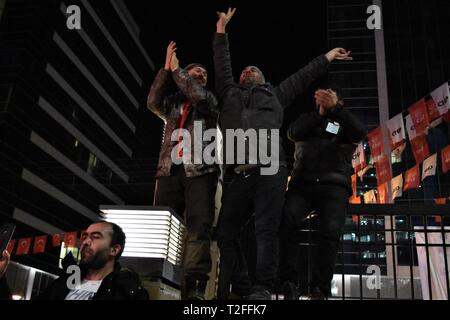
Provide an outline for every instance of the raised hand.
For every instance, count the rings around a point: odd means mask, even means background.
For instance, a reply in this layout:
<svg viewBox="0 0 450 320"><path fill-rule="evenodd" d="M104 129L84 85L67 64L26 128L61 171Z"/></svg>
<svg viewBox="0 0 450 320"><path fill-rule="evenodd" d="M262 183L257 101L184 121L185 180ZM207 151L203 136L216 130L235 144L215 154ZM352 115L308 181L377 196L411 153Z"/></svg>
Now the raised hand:
<svg viewBox="0 0 450 320"><path fill-rule="evenodd" d="M176 52L177 49L176 44L174 41L171 41L168 46L167 49L166 56L165 65L164 69L168 71L171 69L171 63L172 57Z"/></svg>
<svg viewBox="0 0 450 320"><path fill-rule="evenodd" d="M316 105L320 107L323 111L328 110L332 110L337 106L338 100L337 94L333 91L331 90L326 90L320 89L315 92L315 95Z"/></svg>
<svg viewBox="0 0 450 320"><path fill-rule="evenodd" d="M233 16L236 10L236 8L228 8L228 9L227 13L221 12L217 12L218 17L217 26L217 33L225 33L225 29L227 25Z"/></svg>
<svg viewBox="0 0 450 320"><path fill-rule="evenodd" d="M334 60L338 60L349 61L353 60L353 57L350 57L351 51L347 51L346 49L342 48L335 48L326 54L326 56L329 62L331 62Z"/></svg>
<svg viewBox="0 0 450 320"><path fill-rule="evenodd" d="M2 278L7 269L10 260L10 256L7 250L4 250L2 254L2 256L0 256L0 278Z"/></svg>
<svg viewBox="0 0 450 320"><path fill-rule="evenodd" d="M173 72L179 68L179 60L178 60L176 52L175 51L172 55L171 63L170 64L170 68L172 72Z"/></svg>

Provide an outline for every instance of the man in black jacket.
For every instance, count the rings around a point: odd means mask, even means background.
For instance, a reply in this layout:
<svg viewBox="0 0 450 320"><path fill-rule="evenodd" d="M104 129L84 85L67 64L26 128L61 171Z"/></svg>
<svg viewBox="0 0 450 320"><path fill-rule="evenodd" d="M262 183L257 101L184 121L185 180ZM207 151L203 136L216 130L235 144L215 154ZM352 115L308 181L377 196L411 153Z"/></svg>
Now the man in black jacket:
<svg viewBox="0 0 450 320"><path fill-rule="evenodd" d="M295 162L290 181L283 212L283 216L280 231L280 278L284 283L283 288L285 299L298 299L297 283L298 279L297 263L299 250L298 239L298 230L309 214L314 210L318 213L320 219L318 247L316 253L310 285L310 299L324 299L329 295L331 282L340 238L345 221L348 199L352 193L351 181L352 169L352 158L356 145L365 138L366 131L362 123L347 110L343 107L343 103L336 86L328 86L324 89L317 90L315 96L317 109L311 113L303 114L289 127L288 132L289 139L295 142Z"/></svg>
<svg viewBox="0 0 450 320"><path fill-rule="evenodd" d="M228 40L225 28L236 10L230 8L227 13L218 13L217 31L214 37L214 61L216 77L216 88L221 112L219 122L221 128L224 132L225 186L218 226L217 235L220 252L220 265L218 298L227 299L231 283L233 293L243 296L249 293L248 299L266 300L271 298L270 291L276 276L278 257L278 233L288 175L285 157L278 132L283 122L284 108L291 104L296 97L304 92L315 79L326 73L329 63L335 59L350 60L349 53L339 47L317 58L275 87L267 83L262 72L257 67L249 66L242 71L239 84L233 80ZM235 158L228 156L236 150L230 150L227 141L227 135L229 130L256 131L257 141L253 141L254 145L261 146L261 143L271 146L271 162L267 165L279 169L270 174L264 174L266 164L258 159L252 159L249 147L245 151L245 163L236 163ZM255 283L250 292L246 263L239 246L239 235L242 227L253 213L255 214L255 231L257 246ZM262 130L270 130L276 134L264 135L260 134ZM253 143L246 140L247 146Z"/></svg>
<svg viewBox="0 0 450 320"><path fill-rule="evenodd" d="M80 248L81 258L79 267L71 253L62 261L66 273L53 282L49 286L37 299L44 300L149 300L148 292L144 289L138 276L133 270L122 268L117 261L123 252L125 244L125 235L121 228L115 224L107 222L99 222L90 225L82 235ZM6 249L0 262L0 299L11 299L11 294L6 279L5 274L9 261L9 255Z"/></svg>
<svg viewBox="0 0 450 320"><path fill-rule="evenodd" d="M155 190L154 205L171 207L177 214L184 215L187 228L187 237L185 243L183 264L184 270L184 283L182 287L182 298L203 300L211 266L210 243L215 210L215 195L217 184L217 167L215 163L206 163L202 153L209 144L198 135L209 129L216 129L218 113L217 101L214 95L205 88L207 81L207 73L203 65L197 64L190 64L184 69L180 68L176 53L176 44L172 41L167 48L165 67L158 72L152 84L148 98L148 108L165 122L164 134L156 176L157 180L157 186ZM175 133L180 129L187 130L191 139L190 153L184 149L181 144L187 136L183 135L180 142L180 135ZM167 96L167 88L170 78L174 79L179 91L173 95ZM173 141L174 133L178 137L178 141ZM200 145L195 155L196 148L194 144Z"/></svg>

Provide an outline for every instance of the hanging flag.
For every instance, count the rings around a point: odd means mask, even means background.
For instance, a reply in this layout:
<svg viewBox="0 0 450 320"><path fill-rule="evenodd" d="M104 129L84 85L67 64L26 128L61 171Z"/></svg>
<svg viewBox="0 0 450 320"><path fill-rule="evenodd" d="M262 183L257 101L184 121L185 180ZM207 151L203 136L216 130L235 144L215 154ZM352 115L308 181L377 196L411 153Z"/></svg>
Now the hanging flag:
<svg viewBox="0 0 450 320"><path fill-rule="evenodd" d="M434 176L436 173L437 159L437 153L427 158L424 162L422 168L422 181L426 178L432 176Z"/></svg>
<svg viewBox="0 0 450 320"><path fill-rule="evenodd" d="M441 150L442 168L444 174L450 170L450 145Z"/></svg>
<svg viewBox="0 0 450 320"><path fill-rule="evenodd" d="M361 200L360 196L354 195L353 196L349 198L349 203L352 204L361 204Z"/></svg>
<svg viewBox="0 0 450 320"><path fill-rule="evenodd" d="M41 253L45 252L47 237L46 235L42 235L44 236L39 236L34 239L33 253Z"/></svg>
<svg viewBox="0 0 450 320"><path fill-rule="evenodd" d="M430 155L426 134L422 134L417 136L417 137L410 141L412 150L417 164L419 164L425 160L426 158L430 156Z"/></svg>
<svg viewBox="0 0 450 320"><path fill-rule="evenodd" d="M420 183L420 173L419 166L417 163L417 165L407 171L405 175L405 182L403 191L406 191L412 189L416 189L419 187Z"/></svg>
<svg viewBox="0 0 450 320"><path fill-rule="evenodd" d="M365 193L364 194L364 203L367 204L376 204L377 202L376 196L375 194L375 190L371 190Z"/></svg>
<svg viewBox="0 0 450 320"><path fill-rule="evenodd" d="M388 132L389 137L390 149L392 151L404 144L406 137L403 119L403 117L401 113L389 120L386 124Z"/></svg>
<svg viewBox="0 0 450 320"><path fill-rule="evenodd" d="M449 86L447 82L436 89L430 94L438 111L440 115L443 115L447 113L450 109Z"/></svg>
<svg viewBox="0 0 450 320"><path fill-rule="evenodd" d="M15 239L11 239L8 244L6 249L11 256L12 254L14 249L15 243L16 245L16 241Z"/></svg>
<svg viewBox="0 0 450 320"><path fill-rule="evenodd" d="M16 252L16 255L25 255L29 253L29 251L31 244L32 238L23 238L18 241Z"/></svg>
<svg viewBox="0 0 450 320"><path fill-rule="evenodd" d="M411 115L407 115L405 118L406 126L406 131L408 132L408 136L410 141L414 139L417 135L417 134L416 130L412 121Z"/></svg>
<svg viewBox="0 0 450 320"><path fill-rule="evenodd" d="M52 237L52 245L53 247L57 247L61 245L62 238L60 234L54 234Z"/></svg>
<svg viewBox="0 0 450 320"><path fill-rule="evenodd" d="M411 116L412 122L415 128L417 134L421 134L426 132L427 126L429 125L429 121L427 107L425 101L425 99L423 98L410 107L408 110Z"/></svg>
<svg viewBox="0 0 450 320"><path fill-rule="evenodd" d="M356 195L357 187L357 175L355 174L351 176L352 185L353 195Z"/></svg>
<svg viewBox="0 0 450 320"><path fill-rule="evenodd" d="M375 167L372 166L374 165L370 165L366 166L363 170L357 172L357 176L359 177L361 182L363 181L363 179L364 175L368 172L367 171Z"/></svg>
<svg viewBox="0 0 450 320"><path fill-rule="evenodd" d="M77 231L73 231L75 232L71 232L65 233L64 238L64 243L66 248L69 247L76 247L77 237Z"/></svg>
<svg viewBox="0 0 450 320"><path fill-rule="evenodd" d="M406 142L391 152L391 158L392 164L399 163L403 162L402 161L402 154L403 152L406 148Z"/></svg>
<svg viewBox="0 0 450 320"><path fill-rule="evenodd" d="M435 203L438 205L445 205L447 200L447 198L438 198L440 199L435 199ZM436 216L435 215L435 219L436 223L440 223L442 220L442 216L438 216L440 215Z"/></svg>
<svg viewBox="0 0 450 320"><path fill-rule="evenodd" d="M388 202L388 196L387 183L383 183L383 184L378 186L377 188L378 194L378 203L381 204L387 204Z"/></svg>
<svg viewBox="0 0 450 320"><path fill-rule="evenodd" d="M387 182L392 179L392 173L390 161L389 157L385 156L384 156L375 164L376 168L376 174L378 185L381 185Z"/></svg>
<svg viewBox="0 0 450 320"><path fill-rule="evenodd" d="M383 136L382 131L380 127L377 128L372 131L367 135L371 152L372 158L375 163L380 160L384 153L384 149Z"/></svg>
<svg viewBox="0 0 450 320"><path fill-rule="evenodd" d="M402 197L403 185L403 175L401 174L391 180L392 198L394 201L397 197L398 198Z"/></svg>
<svg viewBox="0 0 450 320"><path fill-rule="evenodd" d="M450 112L448 112L443 115L442 116L443 119L448 123L450 123Z"/></svg>
<svg viewBox="0 0 450 320"><path fill-rule="evenodd" d="M432 121L440 117L441 115L433 99L430 99L426 101L427 108L429 119L431 121Z"/></svg>
<svg viewBox="0 0 450 320"><path fill-rule="evenodd" d="M366 161L365 156L364 147L363 143L360 143L357 147L353 155L352 164L353 167L355 172L359 172L360 171L364 168L366 167Z"/></svg>

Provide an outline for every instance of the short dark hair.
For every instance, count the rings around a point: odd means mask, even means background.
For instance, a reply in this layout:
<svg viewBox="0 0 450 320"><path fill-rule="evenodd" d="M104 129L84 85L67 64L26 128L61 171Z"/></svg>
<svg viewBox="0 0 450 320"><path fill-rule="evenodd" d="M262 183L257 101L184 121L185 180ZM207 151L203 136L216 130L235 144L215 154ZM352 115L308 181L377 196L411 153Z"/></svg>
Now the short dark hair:
<svg viewBox="0 0 450 320"><path fill-rule="evenodd" d="M199 63L190 63L192 64L188 64L185 68L186 71L190 71L189 70L194 68L196 67L200 67L207 71L207 69L203 64Z"/></svg>
<svg viewBox="0 0 450 320"><path fill-rule="evenodd" d="M124 232L121 227L114 223L106 221L100 221L96 223L102 223L109 224L112 228L111 242L110 246L112 247L117 244L118 244L122 247L116 257L116 261L120 258L125 248L126 236Z"/></svg>

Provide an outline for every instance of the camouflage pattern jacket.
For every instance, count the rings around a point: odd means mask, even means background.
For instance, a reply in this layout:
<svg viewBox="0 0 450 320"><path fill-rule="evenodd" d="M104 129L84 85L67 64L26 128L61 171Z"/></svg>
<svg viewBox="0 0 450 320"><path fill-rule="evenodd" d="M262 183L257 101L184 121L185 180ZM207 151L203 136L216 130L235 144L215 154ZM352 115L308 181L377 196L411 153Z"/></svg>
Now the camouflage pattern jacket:
<svg viewBox="0 0 450 320"><path fill-rule="evenodd" d="M170 176L172 161L171 156L172 150L179 142L170 140L173 132L180 127L182 106L186 102L190 102L190 108L183 126L183 128L189 131L192 140L191 151L191 155L192 163L183 163L187 177L194 177L217 171L218 169L216 165L198 164L194 164L194 139L200 139L194 135L194 121L202 125L202 134L206 129L216 128L219 111L217 99L211 92L204 88L195 80L190 76L186 70L179 68L175 72L171 73L163 69L160 70L156 76L151 87L147 102L147 107L165 122L165 126L157 170L156 177L161 177ZM171 75L180 90L179 92L169 96L165 95ZM202 152L207 145L212 142L202 141Z"/></svg>

